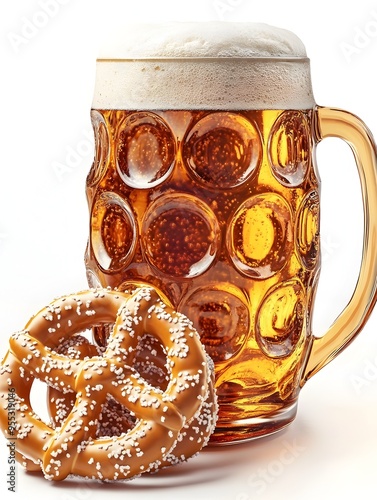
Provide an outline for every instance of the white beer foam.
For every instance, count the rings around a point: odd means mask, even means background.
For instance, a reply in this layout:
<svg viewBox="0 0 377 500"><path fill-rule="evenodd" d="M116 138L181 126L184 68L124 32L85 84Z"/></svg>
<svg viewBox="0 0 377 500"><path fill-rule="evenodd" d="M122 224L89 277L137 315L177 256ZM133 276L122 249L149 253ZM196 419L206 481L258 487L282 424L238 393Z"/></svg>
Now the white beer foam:
<svg viewBox="0 0 377 500"><path fill-rule="evenodd" d="M99 58L125 59L129 58L182 57L278 57L284 56L297 57L306 57L306 50L300 39L292 32L265 24L259 23L219 22L143 24L138 24L127 26L107 38L100 50Z"/></svg>
<svg viewBox="0 0 377 500"><path fill-rule="evenodd" d="M263 24L220 22L176 23L134 25L124 26L122 30L106 40L100 51L97 63L96 83L93 108L102 109L304 109L313 107L314 103L311 85L309 62L304 45L298 37L289 31Z"/></svg>

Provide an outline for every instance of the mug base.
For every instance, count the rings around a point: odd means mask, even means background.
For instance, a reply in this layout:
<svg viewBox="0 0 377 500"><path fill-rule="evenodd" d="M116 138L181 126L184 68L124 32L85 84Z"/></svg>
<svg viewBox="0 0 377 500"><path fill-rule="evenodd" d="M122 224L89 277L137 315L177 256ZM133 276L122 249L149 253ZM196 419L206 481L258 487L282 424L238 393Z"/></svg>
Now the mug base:
<svg viewBox="0 0 377 500"><path fill-rule="evenodd" d="M231 421L227 421L219 419L217 423L216 428L210 439L209 446L218 446L238 444L264 437L269 436L282 430L294 420L297 413L297 400L291 405L286 407L264 417L255 417Z"/></svg>

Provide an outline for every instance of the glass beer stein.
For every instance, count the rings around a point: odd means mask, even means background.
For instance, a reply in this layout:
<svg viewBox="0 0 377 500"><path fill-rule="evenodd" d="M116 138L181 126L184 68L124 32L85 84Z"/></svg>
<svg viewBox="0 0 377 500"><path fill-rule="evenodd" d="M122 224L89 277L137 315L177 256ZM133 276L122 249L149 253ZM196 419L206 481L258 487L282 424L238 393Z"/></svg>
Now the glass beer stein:
<svg viewBox="0 0 377 500"><path fill-rule="evenodd" d="M87 179L87 196L90 212L90 232L86 255L88 281L91 286L109 286L124 290L141 283L155 287L177 310L190 317L215 365L219 415L212 443L232 443L269 434L287 426L295 417L299 392L307 380L340 352L363 327L374 305L376 284L377 190L375 145L363 122L346 111L316 106L312 92L309 61L301 42L293 34L270 26L241 23L188 24L137 28L133 34L128 32L98 60L92 119L96 145L94 162ZM320 266L320 198L315 156L316 145L328 136L342 137L352 148L360 175L365 213L364 247L360 275L351 300L323 338L312 335L311 319ZM97 342L106 342L106 328L97 327Z"/></svg>

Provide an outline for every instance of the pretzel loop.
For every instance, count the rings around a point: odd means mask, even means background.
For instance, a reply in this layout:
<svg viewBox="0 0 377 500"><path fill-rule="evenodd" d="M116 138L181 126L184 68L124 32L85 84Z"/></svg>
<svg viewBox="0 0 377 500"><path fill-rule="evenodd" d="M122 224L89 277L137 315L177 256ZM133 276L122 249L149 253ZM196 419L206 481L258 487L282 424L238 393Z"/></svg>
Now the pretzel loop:
<svg viewBox="0 0 377 500"><path fill-rule="evenodd" d="M137 474L156 469L166 462L169 452L177 443L178 437L191 431L188 423L198 419L198 411L206 410L208 420L202 445L214 428L214 411L213 374L198 335L188 320L162 301L154 288L142 287L130 294L106 290L84 292L56 300L31 319L23 331L12 336L10 340L10 349L3 361L0 372L0 393L3 401L0 407L0 421L5 434L9 433L6 423L8 407L7 393L9 388L15 391L17 443L17 456L24 458L31 469L38 463L48 479L62 480L71 473L99 479L128 479ZM152 335L160 342L165 354L169 379L165 390L155 387L141 376L133 366L138 347L145 334ZM70 398L72 406L65 420L57 427L45 423L34 413L30 400L30 392L34 378L40 379L62 398ZM110 401L134 415L135 425L118 435L98 437L98 423ZM98 323L115 323L103 353L91 345L87 346L78 334ZM62 354L59 346L68 340L73 344ZM84 351L75 348L81 341Z"/></svg>

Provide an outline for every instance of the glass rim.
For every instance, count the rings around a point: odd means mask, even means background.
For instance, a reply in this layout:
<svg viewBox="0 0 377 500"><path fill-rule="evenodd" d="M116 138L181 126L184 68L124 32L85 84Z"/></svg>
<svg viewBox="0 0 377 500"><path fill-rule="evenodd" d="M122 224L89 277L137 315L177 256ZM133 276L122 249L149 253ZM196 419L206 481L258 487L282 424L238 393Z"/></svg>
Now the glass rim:
<svg viewBox="0 0 377 500"><path fill-rule="evenodd" d="M156 62L160 61L161 62L217 62L221 61L228 62L236 62L240 61L247 62L272 62L276 63L280 62L296 62L309 63L310 61L309 57L299 56L237 56L207 56L203 57L193 56L161 57L163 56L151 56L149 57L130 57L126 58L112 57L98 57L95 61L99 63L114 62Z"/></svg>

